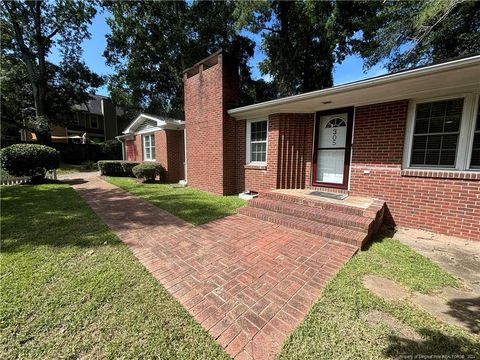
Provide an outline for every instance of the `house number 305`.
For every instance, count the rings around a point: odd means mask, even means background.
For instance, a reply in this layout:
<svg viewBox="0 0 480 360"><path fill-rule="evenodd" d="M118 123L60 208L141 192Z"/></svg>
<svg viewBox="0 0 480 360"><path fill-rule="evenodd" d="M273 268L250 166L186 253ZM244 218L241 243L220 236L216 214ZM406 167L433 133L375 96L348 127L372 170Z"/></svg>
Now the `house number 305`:
<svg viewBox="0 0 480 360"><path fill-rule="evenodd" d="M337 129L333 129L332 140L332 144L333 146L336 145L337 133Z"/></svg>

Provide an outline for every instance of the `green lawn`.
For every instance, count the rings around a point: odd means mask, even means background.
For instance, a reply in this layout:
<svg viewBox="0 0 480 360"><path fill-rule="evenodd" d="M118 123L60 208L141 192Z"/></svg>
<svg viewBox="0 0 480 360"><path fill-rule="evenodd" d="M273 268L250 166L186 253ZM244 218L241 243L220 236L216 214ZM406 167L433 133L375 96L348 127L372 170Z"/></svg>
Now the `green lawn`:
<svg viewBox="0 0 480 360"><path fill-rule="evenodd" d="M50 185L2 187L2 213L1 222L2 250L0 276L1 285L0 300L0 359L114 358L203 359L223 359L228 357L215 342L148 272L134 257L127 248L90 209L74 190L67 185L49 184Z"/></svg>
<svg viewBox="0 0 480 360"><path fill-rule="evenodd" d="M154 184L140 183L134 179L122 177L108 177L104 180L150 202L158 207L167 211L195 225L203 224L235 213L238 208L246 204L247 202L235 196L218 196L188 187L180 188L175 188L167 184Z"/></svg>
<svg viewBox="0 0 480 360"><path fill-rule="evenodd" d="M49 184L47 185L2 187L2 212L1 221L2 251L0 273L1 288L0 295L0 357L7 359L98 358L225 359L229 358L216 343L147 271L69 185ZM435 292L446 286L461 286L457 280L425 258L395 240L383 239L357 255L327 284L322 296L315 304L306 318L283 345L279 359L374 359L399 358L403 355L463 355L467 358L480 358L480 338L458 328L439 321L407 300L394 302L384 301L363 287L362 278L365 274L376 274L393 280L410 290L425 293ZM186 188L172 188L168 185L140 184L132 179L110 177L109 181L122 187L193 223L201 223L233 212L244 203L235 197L223 198ZM385 321L376 326L367 322L366 315L373 311L379 311L416 331L424 339L420 342L405 339Z"/></svg>
<svg viewBox="0 0 480 360"><path fill-rule="evenodd" d="M407 300L399 302L386 302L363 287L362 278L364 274L376 274L393 280L410 290L425 293L432 293L445 286L459 286L458 282L450 275L422 256L395 240L386 239L375 243L366 251L362 251L346 264L326 287L321 298L315 304L307 317L284 344L280 359L367 359L402 358L399 354L414 355L450 355L452 359L454 355L465 355L465 359L480 359L480 337L472 335L458 327L450 326L437 320ZM423 341L414 341L403 338L387 324L377 325L369 325L366 320L366 315L373 310L378 310L388 314L417 331L422 336Z"/></svg>

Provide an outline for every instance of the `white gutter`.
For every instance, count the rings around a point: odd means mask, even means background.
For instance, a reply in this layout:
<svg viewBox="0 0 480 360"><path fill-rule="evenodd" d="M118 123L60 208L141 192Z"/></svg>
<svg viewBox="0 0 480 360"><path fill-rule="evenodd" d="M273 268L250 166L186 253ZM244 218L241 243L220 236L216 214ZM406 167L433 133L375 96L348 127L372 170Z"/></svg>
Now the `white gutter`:
<svg viewBox="0 0 480 360"><path fill-rule="evenodd" d="M234 117L243 113L248 112L265 109L272 106L289 104L289 103L316 98L322 96L337 94L363 88L368 88L374 86L425 75L432 74L458 68L466 67L471 65L480 64L480 55L470 57L443 63L424 67L405 71L398 73L376 77L351 83L344 84L329 88L306 93L273 100L228 110L228 114Z"/></svg>

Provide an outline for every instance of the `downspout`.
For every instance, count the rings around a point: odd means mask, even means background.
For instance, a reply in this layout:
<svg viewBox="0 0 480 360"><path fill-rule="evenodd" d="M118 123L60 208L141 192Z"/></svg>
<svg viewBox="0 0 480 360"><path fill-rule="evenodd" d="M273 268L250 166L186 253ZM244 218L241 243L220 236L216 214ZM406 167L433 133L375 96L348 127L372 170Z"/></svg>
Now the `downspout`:
<svg viewBox="0 0 480 360"><path fill-rule="evenodd" d="M184 128L184 175L185 179L184 179L186 184L188 184L187 175L187 147L186 132L186 128Z"/></svg>
<svg viewBox="0 0 480 360"><path fill-rule="evenodd" d="M119 136L117 136L114 138L122 144L122 160L125 160L125 142L119 138L121 137Z"/></svg>

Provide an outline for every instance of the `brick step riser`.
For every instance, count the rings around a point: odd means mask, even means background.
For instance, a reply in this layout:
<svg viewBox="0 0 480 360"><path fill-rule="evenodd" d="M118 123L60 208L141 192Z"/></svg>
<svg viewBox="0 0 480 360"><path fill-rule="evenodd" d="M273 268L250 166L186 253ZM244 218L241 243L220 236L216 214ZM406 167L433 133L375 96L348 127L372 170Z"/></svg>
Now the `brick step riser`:
<svg viewBox="0 0 480 360"><path fill-rule="evenodd" d="M272 200L285 202L289 203L293 203L298 205L307 206L313 208L319 208L324 210L333 211L339 212L351 215L364 216L364 210L362 209L351 207L344 205L340 205L332 203L321 201L316 201L303 198L296 196L272 192L259 192L259 198L264 198Z"/></svg>
<svg viewBox="0 0 480 360"><path fill-rule="evenodd" d="M326 223L332 225L344 227L354 230L370 233L373 229L374 225L374 218L369 223L365 223L347 219L341 219L333 216L333 214L320 216L312 212L308 206L305 210L292 209L287 205L289 204L272 206L269 204L261 201L261 199L257 199L249 201L249 206L292 216L294 216L321 223ZM340 213L340 215L345 215L344 213Z"/></svg>
<svg viewBox="0 0 480 360"><path fill-rule="evenodd" d="M249 212L250 207L245 207L238 210L240 214L266 221L279 225L317 235L327 239L341 242L361 248L362 244L366 242L369 237L366 233L365 238L361 240L354 240L350 238L337 235L331 233L325 230L320 227L312 226L308 224L304 224L277 217L273 215L267 214L261 214L254 212Z"/></svg>

